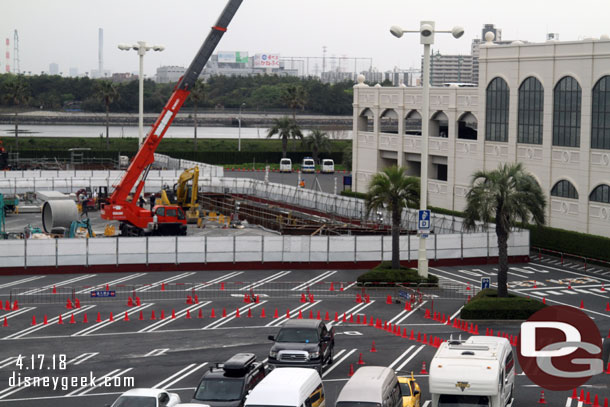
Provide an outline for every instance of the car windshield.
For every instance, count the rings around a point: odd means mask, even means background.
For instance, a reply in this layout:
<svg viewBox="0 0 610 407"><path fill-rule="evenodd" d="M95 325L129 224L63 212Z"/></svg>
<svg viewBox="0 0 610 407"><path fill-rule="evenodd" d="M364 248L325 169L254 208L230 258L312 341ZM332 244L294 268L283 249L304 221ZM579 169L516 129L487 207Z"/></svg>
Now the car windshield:
<svg viewBox="0 0 610 407"><path fill-rule="evenodd" d="M112 405L112 407L156 407L156 397L134 396L120 396Z"/></svg>
<svg viewBox="0 0 610 407"><path fill-rule="evenodd" d="M291 164L291 161L289 160L284 160L284 159L279 163L284 164Z"/></svg>
<svg viewBox="0 0 610 407"><path fill-rule="evenodd" d="M200 384L195 394L194 398L203 401L225 401L240 400L242 397L242 387L243 381L240 379L204 379Z"/></svg>
<svg viewBox="0 0 610 407"><path fill-rule="evenodd" d="M368 402L347 401L344 401L336 403L336 407L380 407L381 405L380 403Z"/></svg>
<svg viewBox="0 0 610 407"><path fill-rule="evenodd" d="M489 400L487 396L455 395L450 395L442 394L439 399L438 407L474 407L489 406Z"/></svg>
<svg viewBox="0 0 610 407"><path fill-rule="evenodd" d="M277 336L276 341L279 342L306 343L316 343L319 341L317 329L307 328L282 328Z"/></svg>
<svg viewBox="0 0 610 407"><path fill-rule="evenodd" d="M412 396L410 387L408 383L399 383L401 391L403 397L408 397Z"/></svg>

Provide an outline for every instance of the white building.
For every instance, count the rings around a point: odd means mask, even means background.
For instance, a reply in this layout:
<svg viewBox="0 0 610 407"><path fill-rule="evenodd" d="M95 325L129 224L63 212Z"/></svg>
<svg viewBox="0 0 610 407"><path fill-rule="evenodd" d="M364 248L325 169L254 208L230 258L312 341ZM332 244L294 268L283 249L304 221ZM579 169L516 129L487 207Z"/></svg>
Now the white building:
<svg viewBox="0 0 610 407"><path fill-rule="evenodd" d="M547 222L549 226L610 237L610 39L604 37L600 40L587 39L582 41L529 44L518 42L508 45L482 44L480 48L479 88L432 88L430 93L429 190L429 205L457 210L464 210L471 176L478 169L496 169L500 163L519 161L536 177L547 197ZM372 175L387 166L395 164L408 166L408 174L419 175L420 169L421 88L367 86L361 83L354 87L353 166L355 191L365 192Z"/></svg>

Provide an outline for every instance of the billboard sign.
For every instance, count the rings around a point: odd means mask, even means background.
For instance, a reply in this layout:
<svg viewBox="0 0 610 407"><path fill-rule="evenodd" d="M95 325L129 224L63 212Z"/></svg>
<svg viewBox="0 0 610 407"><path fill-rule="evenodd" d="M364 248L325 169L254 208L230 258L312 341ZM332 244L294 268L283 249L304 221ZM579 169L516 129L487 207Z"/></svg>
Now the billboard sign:
<svg viewBox="0 0 610 407"><path fill-rule="evenodd" d="M254 58L254 68L280 68L280 54L256 54Z"/></svg>
<svg viewBox="0 0 610 407"><path fill-rule="evenodd" d="M248 52L221 51L217 53L218 57L218 63L248 63Z"/></svg>

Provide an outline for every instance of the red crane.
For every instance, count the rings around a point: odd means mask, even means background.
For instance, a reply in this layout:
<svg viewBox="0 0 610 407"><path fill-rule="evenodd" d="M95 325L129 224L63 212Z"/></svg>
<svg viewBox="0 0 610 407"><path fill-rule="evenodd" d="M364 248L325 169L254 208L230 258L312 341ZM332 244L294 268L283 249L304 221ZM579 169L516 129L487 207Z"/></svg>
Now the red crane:
<svg viewBox="0 0 610 407"><path fill-rule="evenodd" d="M150 210L136 206L143 189L149 171L154 161L154 154L161 140L185 101L203 69L226 30L236 12L243 0L229 0L216 23L213 27L193 60L178 83L175 89L158 118L148 133L143 143L119 183L114 186L114 190L107 203L101 210L101 218L108 220L117 220L121 222L121 235L186 235L186 219L181 208L159 205L154 207ZM135 185L135 190L131 199L128 198Z"/></svg>

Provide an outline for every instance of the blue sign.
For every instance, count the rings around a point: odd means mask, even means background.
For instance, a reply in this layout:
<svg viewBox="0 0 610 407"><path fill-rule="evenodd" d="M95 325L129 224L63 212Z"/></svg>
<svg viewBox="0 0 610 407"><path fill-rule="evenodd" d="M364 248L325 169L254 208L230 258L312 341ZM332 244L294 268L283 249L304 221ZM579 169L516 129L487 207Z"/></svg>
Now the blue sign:
<svg viewBox="0 0 610 407"><path fill-rule="evenodd" d="M90 294L91 297L115 297L116 295L116 291L112 290L114 291L91 291Z"/></svg>
<svg viewBox="0 0 610 407"><path fill-rule="evenodd" d="M490 277L482 277L481 280L481 289L483 290L489 288L490 288Z"/></svg>
<svg viewBox="0 0 610 407"><path fill-rule="evenodd" d="M343 178L343 185L346 186L351 186L352 184L352 175L344 175Z"/></svg>
<svg viewBox="0 0 610 407"><path fill-rule="evenodd" d="M431 214L430 210L419 210L418 213L418 229L421 231L429 231L430 229L431 221L430 223Z"/></svg>

